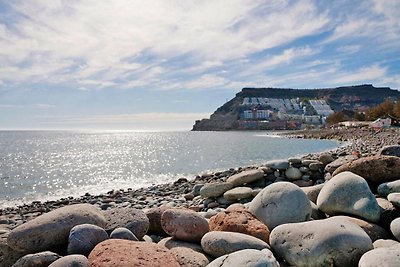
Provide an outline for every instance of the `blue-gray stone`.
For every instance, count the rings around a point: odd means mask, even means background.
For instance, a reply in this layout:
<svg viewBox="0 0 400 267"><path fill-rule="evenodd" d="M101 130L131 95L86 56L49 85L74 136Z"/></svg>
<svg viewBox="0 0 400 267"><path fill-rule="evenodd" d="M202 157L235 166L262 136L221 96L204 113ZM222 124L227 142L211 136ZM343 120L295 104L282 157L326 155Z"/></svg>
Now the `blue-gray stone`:
<svg viewBox="0 0 400 267"><path fill-rule="evenodd" d="M121 228L117 228L111 232L110 237L112 239L122 239L135 241L139 241L135 235L128 229L127 228L119 227Z"/></svg>
<svg viewBox="0 0 400 267"><path fill-rule="evenodd" d="M102 228L94 225L86 224L82 224L72 228L69 236L68 249L68 254L79 254L87 256L97 244L107 239L108 239L108 235L106 231Z"/></svg>
<svg viewBox="0 0 400 267"><path fill-rule="evenodd" d="M47 267L88 267L88 260L85 256L81 255L69 255L64 257L63 257L55 261Z"/></svg>

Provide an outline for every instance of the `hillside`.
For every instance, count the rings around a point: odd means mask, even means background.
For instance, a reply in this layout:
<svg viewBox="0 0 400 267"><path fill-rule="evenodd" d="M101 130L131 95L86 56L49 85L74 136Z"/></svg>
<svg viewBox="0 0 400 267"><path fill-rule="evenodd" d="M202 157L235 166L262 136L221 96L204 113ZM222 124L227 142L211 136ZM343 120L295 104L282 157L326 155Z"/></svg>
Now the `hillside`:
<svg viewBox="0 0 400 267"><path fill-rule="evenodd" d="M321 122L325 117L314 108L316 104L309 100L318 100L318 104L326 105L328 110L330 106L331 111L352 110L357 110L362 111L369 107L379 104L389 97L396 99L400 96L400 92L386 87L375 87L367 83L366 85L346 86L334 88L316 89L296 89L274 88L244 88L232 99L217 109L209 118L196 121L193 127L193 131L224 130L251 129L286 129L289 122L297 125L292 128L299 128L299 123L304 123L305 115L310 122L316 123L316 116L319 116ZM278 100L282 102L281 107L288 107L284 103L288 103L292 106L287 110L278 106L274 107L271 103ZM295 110L294 106L300 106L303 108ZM253 117L250 112L254 113ZM312 102L314 106L310 106Z"/></svg>

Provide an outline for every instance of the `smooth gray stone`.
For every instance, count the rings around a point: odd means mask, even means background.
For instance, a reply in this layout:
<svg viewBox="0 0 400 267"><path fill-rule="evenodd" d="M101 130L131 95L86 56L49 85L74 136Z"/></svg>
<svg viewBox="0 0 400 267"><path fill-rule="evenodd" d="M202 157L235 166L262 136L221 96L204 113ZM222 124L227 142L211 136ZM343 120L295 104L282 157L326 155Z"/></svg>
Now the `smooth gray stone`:
<svg viewBox="0 0 400 267"><path fill-rule="evenodd" d="M382 155L393 156L400 157L400 145L392 145L390 146L385 146L380 149L377 154L378 156Z"/></svg>
<svg viewBox="0 0 400 267"><path fill-rule="evenodd" d="M85 256L81 255L69 255L64 257L63 257L55 261L47 267L88 267L88 260Z"/></svg>
<svg viewBox="0 0 400 267"><path fill-rule="evenodd" d="M107 224L105 228L108 233L111 233L115 228L123 227L129 229L140 241L148 230L150 225L149 220L144 211L134 208L113 208L115 209L108 210L104 212L107 222Z"/></svg>
<svg viewBox="0 0 400 267"><path fill-rule="evenodd" d="M206 266L209 264L211 257L205 255L205 253L196 251L189 248L181 247L176 247L169 250L176 256L176 257L180 266L189 267L193 267Z"/></svg>
<svg viewBox="0 0 400 267"><path fill-rule="evenodd" d="M390 229L394 237L399 241L400 241L400 218L397 218L393 220L390 225Z"/></svg>
<svg viewBox="0 0 400 267"><path fill-rule="evenodd" d="M400 193L390 193L387 197L387 198L394 206L399 207L400 207Z"/></svg>
<svg viewBox="0 0 400 267"><path fill-rule="evenodd" d="M17 261L12 267L46 267L48 266L55 261L61 257L57 254L49 251L44 251L46 252L42 252L34 254L29 254L24 256Z"/></svg>
<svg viewBox="0 0 400 267"><path fill-rule="evenodd" d="M87 224L84 224L73 227L70 232L68 244L68 254L79 254L83 255L88 256L89 254L97 244L107 239L108 239L108 235L106 231L102 228L94 225Z"/></svg>
<svg viewBox="0 0 400 267"><path fill-rule="evenodd" d="M334 218L299 223L291 223L278 226L272 230L270 237L270 243L273 251L291 265L301 267L338 266L356 266L362 255L373 248L372 242L368 235L357 225L346 220Z"/></svg>
<svg viewBox="0 0 400 267"><path fill-rule="evenodd" d="M389 267L394 266L392 267L400 266L400 248L399 244L391 247L383 247L374 249L365 253L361 258L359 262L359 267L375 267L380 266L384 267L388 266Z"/></svg>
<svg viewBox="0 0 400 267"><path fill-rule="evenodd" d="M126 228L125 228L122 227L114 229L111 233L110 236L111 239L122 239L135 241L139 241L136 237L130 230Z"/></svg>
<svg viewBox="0 0 400 267"><path fill-rule="evenodd" d="M332 215L346 214L358 216L370 222L379 222L380 218L381 210L365 179L351 172L346 171L332 177L332 179L325 183L318 196L316 203L319 209L327 214Z"/></svg>
<svg viewBox="0 0 400 267"><path fill-rule="evenodd" d="M379 185L377 190L379 195L383 197L387 197L389 194L394 193L400 193L400 180L398 180L391 182L383 183Z"/></svg>
<svg viewBox="0 0 400 267"><path fill-rule="evenodd" d="M253 199L249 205L249 211L256 215L257 218L267 225L269 229L272 229L278 225L293 222L300 222L308 220L311 218L312 208L309 200L304 192L298 186L288 182L276 182L266 187Z"/></svg>
<svg viewBox="0 0 400 267"><path fill-rule="evenodd" d="M341 157L337 159L325 166L325 171L330 172L328 173L333 173L336 169L343 165L353 161L357 159L358 159L358 157L351 155L347 155L349 156Z"/></svg>
<svg viewBox="0 0 400 267"><path fill-rule="evenodd" d="M233 232L217 231L211 231L204 235L201 241L201 245L204 251L209 254L215 257L219 257L226 254L245 249L256 249L260 250L266 248L270 248L268 244L260 239L252 236L240 233Z"/></svg>
<svg viewBox="0 0 400 267"><path fill-rule="evenodd" d="M234 187L235 186L239 186L256 181L264 177L264 171L263 171L259 169L252 169L254 170L249 170L243 171L234 175L230 176L227 180L228 183L232 183Z"/></svg>
<svg viewBox="0 0 400 267"><path fill-rule="evenodd" d="M400 245L400 243L397 241L390 239L380 239L376 240L373 244L374 248L387 247L391 247L396 245Z"/></svg>
<svg viewBox="0 0 400 267"><path fill-rule="evenodd" d="M226 200L231 201L239 200L248 198L252 197L252 194L253 190L249 187L236 187L225 192L223 196Z"/></svg>
<svg viewBox="0 0 400 267"><path fill-rule="evenodd" d="M272 160L265 163L265 166L268 167L275 169L282 170L287 170L285 169L289 168L289 162L286 160Z"/></svg>
<svg viewBox="0 0 400 267"><path fill-rule="evenodd" d="M290 181L294 181L297 180L301 178L303 174L302 173L298 168L290 167L285 171L285 175Z"/></svg>
<svg viewBox="0 0 400 267"><path fill-rule="evenodd" d="M314 203L318 202L317 201L317 198L320 192L325 184L324 182L323 184L319 184L311 186L303 187L301 187L301 188L305 194L306 194L310 201L311 201Z"/></svg>
<svg viewBox="0 0 400 267"><path fill-rule="evenodd" d="M237 251L220 257L211 262L207 267L279 267L279 264L272 253L269 249L258 250L252 249L245 249L243 250Z"/></svg>
<svg viewBox="0 0 400 267"><path fill-rule="evenodd" d="M87 223L96 225L103 227L107 224L104 216L99 209L92 205L88 204L76 204L74 205L66 206L44 214L17 227L10 232L7 241L9 246L16 250L27 252L34 252L43 251L66 245L68 241L69 232L74 226Z"/></svg>
<svg viewBox="0 0 400 267"><path fill-rule="evenodd" d="M209 198L207 197L216 198L223 195L225 192L233 188L233 184L232 183L224 182L220 182L216 183L208 183L203 186L200 190L200 195L204 198Z"/></svg>
<svg viewBox="0 0 400 267"><path fill-rule="evenodd" d="M197 243L188 242L182 241L172 237L166 237L168 238L164 238L158 242L158 245L171 249L179 247L188 248L198 252L204 252L201 246Z"/></svg>

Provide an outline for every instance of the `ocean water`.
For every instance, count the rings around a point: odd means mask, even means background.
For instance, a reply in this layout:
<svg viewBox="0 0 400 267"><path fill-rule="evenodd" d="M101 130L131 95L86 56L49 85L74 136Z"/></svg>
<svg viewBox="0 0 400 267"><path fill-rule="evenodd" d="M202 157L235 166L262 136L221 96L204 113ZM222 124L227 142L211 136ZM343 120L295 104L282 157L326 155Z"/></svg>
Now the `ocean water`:
<svg viewBox="0 0 400 267"><path fill-rule="evenodd" d="M0 208L38 200L50 200L70 196L80 196L86 193L99 194L115 189L139 188L150 185L174 181L180 177L192 178L197 174L209 171L224 170L234 167L263 163L268 160L324 151L338 147L340 142L328 140L314 140L292 139L279 137L270 132L87 132L53 131L0 131Z"/></svg>

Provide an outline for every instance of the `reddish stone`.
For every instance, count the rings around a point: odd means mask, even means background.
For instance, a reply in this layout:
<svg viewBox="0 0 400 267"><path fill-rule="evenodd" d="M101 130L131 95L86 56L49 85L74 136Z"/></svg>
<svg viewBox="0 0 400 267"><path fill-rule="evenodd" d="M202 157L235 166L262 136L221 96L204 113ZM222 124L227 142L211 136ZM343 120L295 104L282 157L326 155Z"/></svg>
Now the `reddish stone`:
<svg viewBox="0 0 400 267"><path fill-rule="evenodd" d="M109 239L97 245L90 254L88 258L89 264L90 267L129 267L133 266L154 267L162 267L166 266L171 267L178 267L180 266L174 254L167 249L163 247L153 243L116 239Z"/></svg>
<svg viewBox="0 0 400 267"><path fill-rule="evenodd" d="M269 238L270 232L267 226L255 217L252 213L247 210L241 209L233 209L235 210L221 212L211 218L209 222L210 231L223 231L236 232L245 234L253 236L262 240L269 243Z"/></svg>

